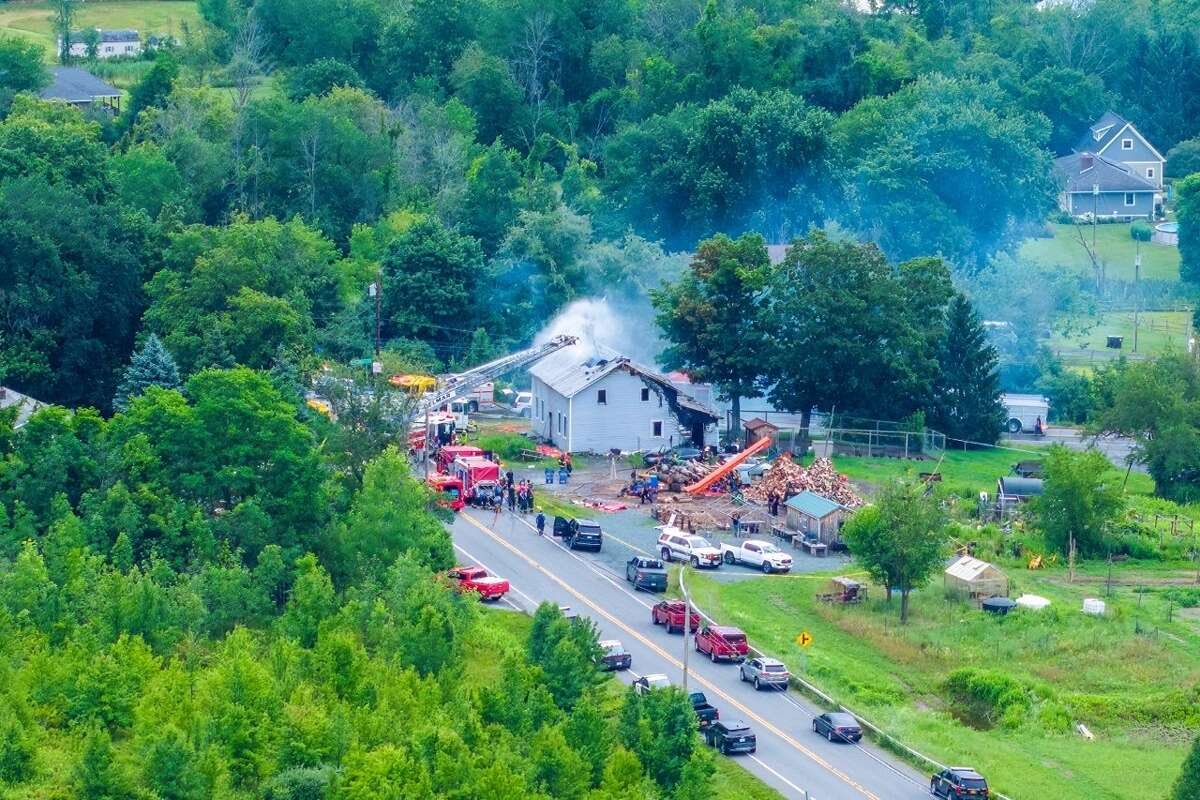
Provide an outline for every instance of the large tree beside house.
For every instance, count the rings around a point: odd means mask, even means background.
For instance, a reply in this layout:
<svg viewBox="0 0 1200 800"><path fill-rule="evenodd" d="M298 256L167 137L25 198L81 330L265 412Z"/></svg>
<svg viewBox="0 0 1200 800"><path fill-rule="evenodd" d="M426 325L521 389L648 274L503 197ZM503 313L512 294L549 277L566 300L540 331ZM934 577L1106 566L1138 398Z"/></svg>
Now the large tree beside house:
<svg viewBox="0 0 1200 800"><path fill-rule="evenodd" d="M1181 260L1180 270L1182 279L1193 282L1200 282L1200 171L1189 176L1175 185L1175 207L1179 228L1178 244Z"/></svg>
<svg viewBox="0 0 1200 800"><path fill-rule="evenodd" d="M763 391L766 366L763 357L767 341L760 314L763 301L762 291L771 267L763 238L756 234L745 234L736 240L722 234L701 242L688 269L679 280L651 293L659 325L668 344L661 358L668 368L686 371L694 382L713 382L723 398L731 402L733 430L741 432L740 405L742 397L756 396Z"/></svg>

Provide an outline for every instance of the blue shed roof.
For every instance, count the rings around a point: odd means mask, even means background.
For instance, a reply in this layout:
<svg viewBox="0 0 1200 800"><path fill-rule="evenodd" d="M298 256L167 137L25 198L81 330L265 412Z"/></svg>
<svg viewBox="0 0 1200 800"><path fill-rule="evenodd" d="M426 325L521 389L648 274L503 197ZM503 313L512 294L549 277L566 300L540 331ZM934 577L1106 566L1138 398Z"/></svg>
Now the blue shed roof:
<svg viewBox="0 0 1200 800"><path fill-rule="evenodd" d="M847 508L841 504L810 491L806 491L794 496L786 501L786 506L807 515L818 519L823 518L840 509Z"/></svg>

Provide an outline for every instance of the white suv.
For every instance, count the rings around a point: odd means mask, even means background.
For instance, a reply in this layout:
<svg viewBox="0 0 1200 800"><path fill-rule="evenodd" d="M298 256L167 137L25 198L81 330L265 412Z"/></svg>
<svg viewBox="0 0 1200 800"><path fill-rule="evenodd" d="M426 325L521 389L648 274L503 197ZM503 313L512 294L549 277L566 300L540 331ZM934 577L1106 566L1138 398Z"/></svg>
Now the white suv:
<svg viewBox="0 0 1200 800"><path fill-rule="evenodd" d="M686 533L671 526L664 526L658 540L658 546L663 561L681 560L688 561L695 567L706 567L719 568L722 561L721 552L703 537Z"/></svg>

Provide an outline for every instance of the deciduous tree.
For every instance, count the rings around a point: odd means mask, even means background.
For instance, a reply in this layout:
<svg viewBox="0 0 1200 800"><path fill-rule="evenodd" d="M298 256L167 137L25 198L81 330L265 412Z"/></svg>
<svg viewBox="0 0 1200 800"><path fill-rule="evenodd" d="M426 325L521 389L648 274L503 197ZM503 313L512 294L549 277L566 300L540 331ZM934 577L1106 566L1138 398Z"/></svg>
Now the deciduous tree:
<svg viewBox="0 0 1200 800"><path fill-rule="evenodd" d="M1121 489L1117 475L1108 459L1100 451L1092 450L1079 453L1055 445L1045 457L1045 480L1043 493L1036 501L1035 509L1048 546L1065 555L1070 555L1072 545L1081 557L1099 556L1104 554L1105 528L1122 507Z"/></svg>

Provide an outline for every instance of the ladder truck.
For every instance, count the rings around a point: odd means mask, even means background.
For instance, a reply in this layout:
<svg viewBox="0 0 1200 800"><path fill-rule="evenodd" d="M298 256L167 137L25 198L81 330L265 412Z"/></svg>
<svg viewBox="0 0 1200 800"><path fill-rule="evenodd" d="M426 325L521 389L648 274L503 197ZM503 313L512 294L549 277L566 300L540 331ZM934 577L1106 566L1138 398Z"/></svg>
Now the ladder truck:
<svg viewBox="0 0 1200 800"><path fill-rule="evenodd" d="M569 335L560 335L543 344L513 353L458 374L451 375L439 382L438 386L418 399L412 412L413 432L414 436L410 434L410 444L423 449L434 436L439 426L453 420L453 415L445 414L439 410L453 399L470 392L480 385L497 379L508 373L528 367L540 360L564 348L575 344L579 338Z"/></svg>

